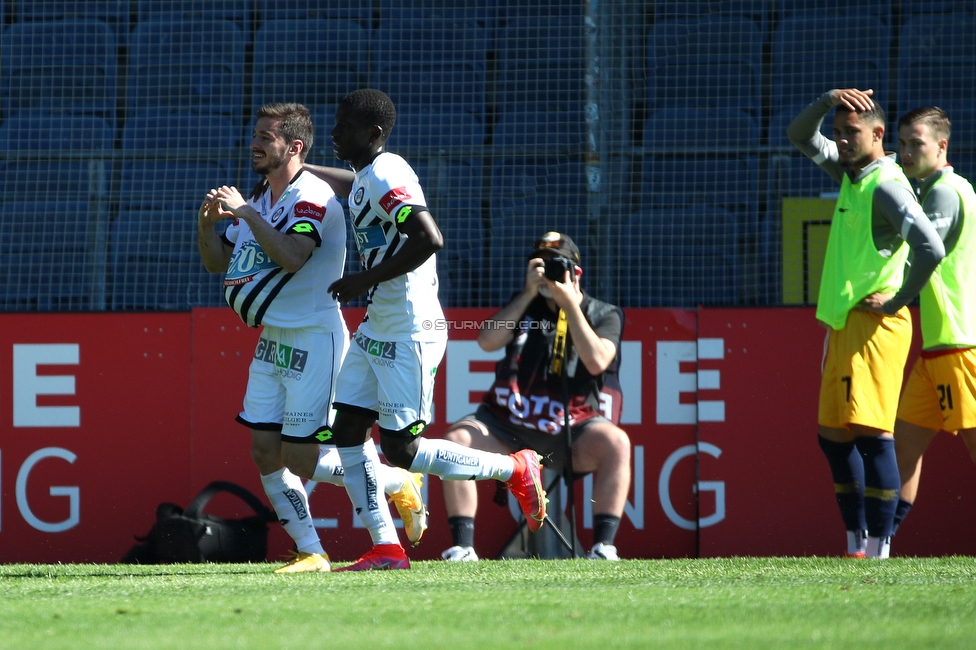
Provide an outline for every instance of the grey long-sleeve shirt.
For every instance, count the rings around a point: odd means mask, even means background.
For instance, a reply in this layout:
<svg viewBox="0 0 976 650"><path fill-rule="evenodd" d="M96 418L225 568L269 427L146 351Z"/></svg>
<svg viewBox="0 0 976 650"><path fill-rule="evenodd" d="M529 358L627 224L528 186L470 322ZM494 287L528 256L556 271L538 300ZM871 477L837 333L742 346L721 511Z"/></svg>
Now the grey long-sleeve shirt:
<svg viewBox="0 0 976 650"><path fill-rule="evenodd" d="M936 181L945 175L954 171L951 165L946 165L919 182L918 191L919 200L926 215L944 243L945 251L947 255L955 248L961 229L964 216L959 195L952 187L945 184L935 185Z"/></svg>
<svg viewBox="0 0 976 650"><path fill-rule="evenodd" d="M884 306L885 313L892 314L915 299L946 252L939 234L926 216L911 189L895 180L878 184L873 196L872 215L872 229L875 247L880 251L895 251L904 241L911 247L912 261L901 288ZM846 174L854 184L883 164L894 162L894 154L868 164L855 176L848 167L841 164L836 143L820 134L821 123L832 107L829 91L804 109L788 126L787 135L794 145L840 184Z"/></svg>

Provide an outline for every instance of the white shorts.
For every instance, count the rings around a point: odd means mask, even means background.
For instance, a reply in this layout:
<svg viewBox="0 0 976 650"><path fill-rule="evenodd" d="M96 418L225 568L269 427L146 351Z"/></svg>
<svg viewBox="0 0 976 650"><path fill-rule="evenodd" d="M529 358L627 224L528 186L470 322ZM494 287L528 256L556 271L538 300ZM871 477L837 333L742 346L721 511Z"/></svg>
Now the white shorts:
<svg viewBox="0 0 976 650"><path fill-rule="evenodd" d="M393 342L374 341L358 331L354 335L352 344L340 370L335 398L335 409L342 410L344 406L351 410L367 411L374 414L383 433L399 433L403 435L417 435L431 422L434 380L437 368L446 351L446 341L430 342L405 341Z"/></svg>
<svg viewBox="0 0 976 650"><path fill-rule="evenodd" d="M249 368L249 378L242 411L236 420L254 430L279 431L283 439L292 442L319 442L311 435L322 425L331 423L330 404L335 388L338 372L349 346L348 332L344 323L341 330L329 330L322 328L304 328L296 329L265 326L262 332Z"/></svg>

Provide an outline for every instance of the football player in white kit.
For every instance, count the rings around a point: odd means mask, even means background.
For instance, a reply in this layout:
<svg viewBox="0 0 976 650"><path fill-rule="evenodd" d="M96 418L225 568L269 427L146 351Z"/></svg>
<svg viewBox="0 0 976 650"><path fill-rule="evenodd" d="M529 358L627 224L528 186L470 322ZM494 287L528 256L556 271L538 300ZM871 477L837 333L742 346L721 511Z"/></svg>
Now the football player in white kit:
<svg viewBox="0 0 976 650"><path fill-rule="evenodd" d="M353 171L309 165L305 167L329 182L337 192L348 195L350 217L363 269L331 283L329 292L342 303L365 293L369 299L366 316L355 334L337 380L334 424L319 431L323 437L336 444L345 472L345 486L355 509L372 537L373 548L354 563L336 570L408 569L410 563L397 537L389 511L376 499L378 457L370 438L373 425L378 421L381 445L388 461L411 472L433 474L448 480L495 479L505 481L518 500L531 531L539 530L545 517L546 497L541 483L539 455L528 449L509 455L478 451L442 439L425 439L421 434L430 422L435 371L446 349L447 329L437 295L436 251L443 247L443 238L430 212L416 174L403 158L384 149L396 120L396 109L388 96L376 89L359 89L344 97L337 108L332 136L336 157L349 163Z"/></svg>
<svg viewBox="0 0 976 650"><path fill-rule="evenodd" d="M212 273L225 273L225 299L248 326L263 328L251 363L243 410L236 420L252 430L251 455L260 472L264 489L285 530L293 539L298 552L292 562L277 569L276 573L331 571L331 564L312 522L303 478L342 485L343 471L334 447L321 447L315 431L328 420L335 379L350 341L338 304L325 287L341 275L345 257L345 228L342 207L329 185L301 168L313 140L313 125L307 109L299 104L270 104L259 109L251 143L252 169L264 177L246 201L236 187L223 186L208 192L198 211L198 247L205 267ZM385 466L380 470L383 489L396 495L393 502L417 506L421 476ZM427 522L417 520L417 529L407 526L408 538L417 542ZM221 236L214 225L224 218L234 219Z"/></svg>

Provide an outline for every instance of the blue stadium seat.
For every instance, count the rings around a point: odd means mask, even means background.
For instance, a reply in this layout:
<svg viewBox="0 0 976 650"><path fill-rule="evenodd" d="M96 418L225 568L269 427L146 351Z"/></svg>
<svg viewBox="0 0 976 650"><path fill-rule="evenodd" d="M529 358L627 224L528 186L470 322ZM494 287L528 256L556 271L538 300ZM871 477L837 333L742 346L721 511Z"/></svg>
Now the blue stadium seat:
<svg viewBox="0 0 976 650"><path fill-rule="evenodd" d="M970 12L976 11L976 6L974 6L971 0L940 0L938 3L931 0L900 0L902 19L903 24L915 16L924 14Z"/></svg>
<svg viewBox="0 0 976 650"><path fill-rule="evenodd" d="M220 278L207 273L203 268L196 249L196 211L202 198L209 189L223 184L236 185L246 197L252 186L239 184L239 161L247 155L240 143L240 129L230 118L217 114L164 108L139 113L127 122L122 133L123 158L119 196L119 212L110 230L109 281L112 308L118 310L186 310L193 306L220 304Z"/></svg>
<svg viewBox="0 0 976 650"><path fill-rule="evenodd" d="M510 21L535 20L557 18L568 18L577 21L578 25L582 26L584 3L580 2L561 0L536 0L530 3L523 0L496 0L496 10L500 24Z"/></svg>
<svg viewBox="0 0 976 650"><path fill-rule="evenodd" d="M129 119L122 130L122 159L119 197L120 209L160 208L178 203L196 207L209 189L223 185L237 185L244 194L251 188L239 186L241 161L248 161L247 150L242 146L239 127L227 117L218 114L166 108L143 111Z"/></svg>
<svg viewBox="0 0 976 650"><path fill-rule="evenodd" d="M534 18L510 18L499 29L496 43L497 55L497 78L495 94L498 113L531 110L558 111L579 111L586 99L584 48L584 33L582 20L575 17L538 17Z"/></svg>
<svg viewBox="0 0 976 650"><path fill-rule="evenodd" d="M109 236L109 282L110 308L117 311L146 310L187 311L197 305L221 305L221 276L205 272L196 245L196 205L186 205L176 209L163 205L135 210L121 210L113 223Z"/></svg>
<svg viewBox="0 0 976 650"><path fill-rule="evenodd" d="M156 20L181 20L185 19L222 20L233 22L245 35L250 34L253 8L251 0L207 0L203 3L199 0L137 0L137 21L141 23Z"/></svg>
<svg viewBox="0 0 976 650"><path fill-rule="evenodd" d="M737 217L713 205L690 204L669 209L650 208L642 211L620 225L620 264L618 283L625 289L623 302L629 306L654 307L693 307L699 305L728 305L737 304L739 287L738 248L741 243Z"/></svg>
<svg viewBox="0 0 976 650"><path fill-rule="evenodd" d="M431 19L437 20L446 18L474 22L491 34L498 18L497 8L498 0L379 0L379 19L380 23L404 20Z"/></svg>
<svg viewBox="0 0 976 650"><path fill-rule="evenodd" d="M976 181L976 150L970 148L956 152L951 143L948 152L948 161L953 167L955 172L963 176L972 181Z"/></svg>
<svg viewBox="0 0 976 650"><path fill-rule="evenodd" d="M34 198L27 200L10 200L10 196L27 196L27 191L16 194L2 193L7 199L0 204L0 251L4 263L0 269L0 311L56 311L93 309L90 299L92 293L93 261L90 253L88 201L82 196L54 200L46 193L37 196L36 186L29 191Z"/></svg>
<svg viewBox="0 0 976 650"><path fill-rule="evenodd" d="M650 210L648 237L639 240L650 246L651 253L647 262L651 280L639 298L642 304L657 306L692 306L696 304L734 304L740 298L738 281L740 252L757 236L759 220L758 150L760 130L751 114L733 109L664 109L651 114L645 124L640 217L630 217L636 229Z"/></svg>
<svg viewBox="0 0 976 650"><path fill-rule="evenodd" d="M367 84L368 72L369 32L353 21L318 19L301 20L277 20L266 22L258 29L255 40L251 117L261 105L271 102L298 102L310 107L317 106L335 105L348 93Z"/></svg>
<svg viewBox="0 0 976 650"><path fill-rule="evenodd" d="M381 24L372 41L373 67L370 84L386 92L398 107L426 107L434 111L446 108L460 109L484 120L486 96L486 74L488 43L485 29L472 20L443 19L403 20Z"/></svg>
<svg viewBox="0 0 976 650"><path fill-rule="evenodd" d="M502 304L523 285L527 251L532 241L550 229L565 232L576 240L585 258L588 223L587 179L583 161L587 127L580 113L536 112L505 114L496 126L493 137L490 189L490 232L491 304Z"/></svg>
<svg viewBox="0 0 976 650"><path fill-rule="evenodd" d="M116 86L117 64L116 40L107 24L101 21L69 19L34 22L16 23L5 28L0 39L0 72L0 92L4 116L9 117L22 110L35 109L69 111L98 115L114 126L116 119Z"/></svg>
<svg viewBox="0 0 976 650"><path fill-rule="evenodd" d="M913 17L902 28L899 40L897 117L918 106L935 105L945 109L953 123L950 153L954 150L976 150L976 111L973 100L973 81L976 76L976 40L973 36L976 25L976 14L966 13L924 15Z"/></svg>
<svg viewBox="0 0 976 650"><path fill-rule="evenodd" d="M245 40L241 29L231 21L197 19L158 19L138 23L130 35L126 100L127 114L132 115L146 109L162 107L179 107L223 114L239 122L243 111L243 96Z"/></svg>
<svg viewBox="0 0 976 650"><path fill-rule="evenodd" d="M747 112L758 120L762 109L761 80L763 35L758 24L746 18L711 14L695 19L657 22L651 29L647 41L647 69L648 105L652 110L677 107L698 108L731 108Z"/></svg>
<svg viewBox="0 0 976 650"><path fill-rule="evenodd" d="M129 30L130 20L130 0L13 0L12 7L14 14L14 22L25 22L59 20L74 18L97 20L105 22L112 30L117 40L125 37ZM3 3L0 3L0 18L3 14Z"/></svg>
<svg viewBox="0 0 976 650"><path fill-rule="evenodd" d="M650 207L672 207L695 204L720 206L738 217L744 229L754 228L758 218L758 162L759 128L757 122L747 113L731 109L665 109L652 113L645 123L644 140L643 198Z"/></svg>
<svg viewBox="0 0 976 650"><path fill-rule="evenodd" d="M468 305L472 297L472 287L477 288L487 276L485 266L487 231L482 217L483 149L486 135L484 126L472 115L458 111L433 112L409 109L398 111L398 117L387 149L403 156L415 170L422 185L432 214L444 237L446 247L437 254L441 302L447 306Z"/></svg>
<svg viewBox="0 0 976 650"><path fill-rule="evenodd" d="M14 197L35 196L41 189L38 183L43 183L43 196L50 198L80 201L91 199L109 200L113 195L114 164L112 154L115 130L104 120L96 116L38 111L24 111L0 123L0 150L7 154L7 159L0 163L0 197L10 200Z"/></svg>
<svg viewBox="0 0 976 650"><path fill-rule="evenodd" d="M715 14L747 18L759 26L763 34L766 34L769 25L772 0L653 0L653 16L655 22L679 19L689 19L698 18L707 14Z"/></svg>
<svg viewBox="0 0 976 650"><path fill-rule="evenodd" d="M777 17L780 22L798 16L836 16L843 15L868 16L882 21L887 25L891 25L893 16L893 4L896 2L900 4L905 0L861 0L857 2L850 2L846 0L774 0Z"/></svg>
<svg viewBox="0 0 976 650"><path fill-rule="evenodd" d="M779 214L779 203L784 196L817 196L839 192L838 183L792 145L787 136L786 129L790 123L803 108L798 106L793 111L781 113L772 118L769 125L768 140L770 148L775 150L770 156L769 163L768 192L774 203L771 208L774 213ZM832 112L821 124L821 133L832 140Z"/></svg>
<svg viewBox="0 0 976 650"><path fill-rule="evenodd" d="M846 21L827 16L798 16L782 21L774 31L772 45L772 58L773 64L771 113L774 115L805 106L830 89L855 87L874 90L874 96L886 109L893 98L888 97L890 28L877 18L867 17ZM844 43L845 47L838 47L837 43Z"/></svg>
<svg viewBox="0 0 976 650"><path fill-rule="evenodd" d="M548 111L533 107L519 111L514 110L503 113L494 128L492 142L495 148L494 154L496 158L500 155L506 158L565 156L577 157L581 159L587 143L587 126L582 106L577 106L575 111Z"/></svg>
<svg viewBox="0 0 976 650"><path fill-rule="evenodd" d="M273 20L317 19L346 20L355 22L364 29L368 30L372 29L374 17L373 3L360 0L319 0L318 2L306 0L256 0L257 8L257 28Z"/></svg>

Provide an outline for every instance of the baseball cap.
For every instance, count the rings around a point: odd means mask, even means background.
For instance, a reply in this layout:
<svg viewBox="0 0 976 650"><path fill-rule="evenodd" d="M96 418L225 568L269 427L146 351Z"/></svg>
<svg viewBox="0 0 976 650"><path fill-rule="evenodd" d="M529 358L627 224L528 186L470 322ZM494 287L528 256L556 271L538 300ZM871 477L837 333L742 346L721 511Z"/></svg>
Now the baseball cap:
<svg viewBox="0 0 976 650"><path fill-rule="evenodd" d="M558 232L552 231L546 233L534 243L532 252L529 257L537 257L539 253L546 251L550 251L568 258L577 264L580 264L580 254L577 246L569 236Z"/></svg>

